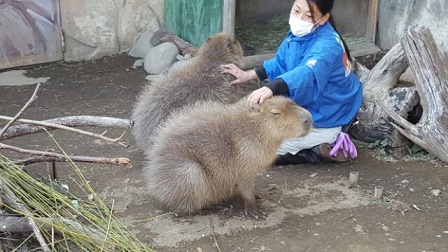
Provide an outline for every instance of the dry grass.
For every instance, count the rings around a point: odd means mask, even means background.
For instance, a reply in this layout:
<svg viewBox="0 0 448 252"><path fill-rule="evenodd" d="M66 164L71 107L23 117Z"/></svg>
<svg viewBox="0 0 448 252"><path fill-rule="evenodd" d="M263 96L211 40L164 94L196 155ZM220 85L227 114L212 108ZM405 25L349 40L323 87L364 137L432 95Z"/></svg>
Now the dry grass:
<svg viewBox="0 0 448 252"><path fill-rule="evenodd" d="M241 26L237 26L235 29L236 37L240 40L242 44L247 45L256 49L257 53L270 52L275 51L285 37L289 29L289 25L288 23L289 17L289 13L287 14L278 14L267 20L264 20L253 24Z"/></svg>
<svg viewBox="0 0 448 252"><path fill-rule="evenodd" d="M71 161L71 165L77 176L74 180L86 195L76 196L67 191L62 193L59 185L54 182L48 184L38 181L23 171L22 167L17 166L4 156L0 155L0 185L2 189L8 187L15 197L26 207L27 211L22 211L10 206L6 206L9 212L22 215L32 219L37 223L49 247L53 251L153 251L149 246L139 241L132 232L119 223L113 214L113 205L108 207L96 194L78 167ZM89 198L90 200L84 201L80 198Z"/></svg>

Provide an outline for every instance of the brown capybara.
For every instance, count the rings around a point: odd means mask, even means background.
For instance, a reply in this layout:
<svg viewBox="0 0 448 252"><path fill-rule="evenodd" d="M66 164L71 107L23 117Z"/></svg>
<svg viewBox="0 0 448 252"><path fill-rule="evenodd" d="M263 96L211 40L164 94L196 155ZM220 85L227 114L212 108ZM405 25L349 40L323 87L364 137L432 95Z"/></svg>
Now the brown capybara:
<svg viewBox="0 0 448 252"><path fill-rule="evenodd" d="M189 214L194 213L230 198L237 189L245 203L245 213L256 218L265 216L257 210L254 192L254 182L257 175L263 173L274 161L276 157L276 151L284 140L303 136L309 133L312 123L311 115L307 110L295 104L291 99L283 97L274 97L267 100L256 108L249 108L246 97L233 104L224 104L211 101L199 102L191 106L187 106L172 115L168 118L164 127L160 128L154 140L154 147L147 152L148 163L144 167L144 176L148 184L150 195L165 205L169 210L181 214Z"/></svg>
<svg viewBox="0 0 448 252"><path fill-rule="evenodd" d="M218 33L212 37L200 47L196 56L192 58L188 64L178 70L171 72L146 86L139 96L133 110L132 118L134 122L132 133L138 146L144 150L152 146L152 140L154 132L159 125L163 123L168 115L172 112L186 105L191 104L197 101L210 100L218 101L224 103L233 103L247 94L241 88L234 86L230 86L229 82L235 78L228 74L222 74L221 65L232 63L240 66L243 52L240 44L233 35L222 33Z"/></svg>

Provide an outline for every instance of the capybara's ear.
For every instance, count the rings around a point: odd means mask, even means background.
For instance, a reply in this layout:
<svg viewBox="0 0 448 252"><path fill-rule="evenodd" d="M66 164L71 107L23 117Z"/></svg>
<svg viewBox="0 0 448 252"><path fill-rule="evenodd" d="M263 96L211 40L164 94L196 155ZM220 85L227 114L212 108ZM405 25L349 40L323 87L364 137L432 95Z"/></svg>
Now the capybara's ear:
<svg viewBox="0 0 448 252"><path fill-rule="evenodd" d="M232 41L229 37L226 42L226 45L229 49L230 48L232 44Z"/></svg>
<svg viewBox="0 0 448 252"><path fill-rule="evenodd" d="M281 109L275 108L274 108L270 110L271 114L275 115L276 116L281 115L279 114L283 114L282 113Z"/></svg>
<svg viewBox="0 0 448 252"><path fill-rule="evenodd" d="M254 112L260 112L261 107L259 103L258 102L256 103L251 103L250 106L250 110Z"/></svg>

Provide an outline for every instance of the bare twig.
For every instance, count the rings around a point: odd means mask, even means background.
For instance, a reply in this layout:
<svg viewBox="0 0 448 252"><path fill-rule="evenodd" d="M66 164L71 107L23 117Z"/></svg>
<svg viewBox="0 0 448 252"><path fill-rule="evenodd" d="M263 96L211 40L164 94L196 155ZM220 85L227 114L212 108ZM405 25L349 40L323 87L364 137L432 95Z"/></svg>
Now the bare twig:
<svg viewBox="0 0 448 252"><path fill-rule="evenodd" d="M129 158L109 158L99 157L77 156L68 156L61 154L52 152L38 151L24 149L17 147L0 143L0 149L5 149L10 150L21 153L26 154L36 155L38 157L33 157L22 160L15 161L14 163L17 165L26 165L39 162L52 162L50 161L66 162L70 160L77 162L97 163L104 164L113 164L121 166L125 168L132 168Z"/></svg>
<svg viewBox="0 0 448 252"><path fill-rule="evenodd" d="M60 129L70 131L89 136L95 137L101 139L105 141L116 143L122 146L127 147L129 145L124 142L120 142L118 141L122 138L121 137L113 139L105 136L101 134L98 134L82 130L76 129L69 127L53 123L24 119L18 119L15 121L21 122L38 125L48 127ZM0 116L0 120L10 120L13 118L4 116Z"/></svg>
<svg viewBox="0 0 448 252"><path fill-rule="evenodd" d="M216 236L214 226L212 221L210 218L210 225L212 233L212 236L214 240L215 245L218 251L219 252L221 252L221 249Z"/></svg>
<svg viewBox="0 0 448 252"><path fill-rule="evenodd" d="M3 191L9 202L12 205L17 209L21 211L27 215L31 216L31 214L28 210L20 201L11 190L3 181L2 177L0 177L1 184L5 186L2 186ZM31 226L35 236L41 246L42 250L45 252L51 252L51 251L46 242L40 230L35 222L31 217L27 217L29 225Z"/></svg>
<svg viewBox="0 0 448 252"><path fill-rule="evenodd" d="M339 221L338 220L338 224L350 219L356 216L357 216L357 214L353 214L349 216Z"/></svg>
<svg viewBox="0 0 448 252"><path fill-rule="evenodd" d="M132 127L132 121L128 119L98 116L84 116L72 116L49 119L41 121L47 123L53 123L66 126L73 127L86 126L103 127L122 128L127 129ZM0 138L0 140L8 139L29 134L39 133L45 131L54 130L55 128L34 125L32 124L20 124L18 125L10 126L4 134Z"/></svg>
<svg viewBox="0 0 448 252"><path fill-rule="evenodd" d="M28 107L37 97L37 92L40 87L41 83L38 83L33 94L29 100L16 115L14 118L10 119L10 120L5 126L0 133L0 138L6 131L20 116Z"/></svg>

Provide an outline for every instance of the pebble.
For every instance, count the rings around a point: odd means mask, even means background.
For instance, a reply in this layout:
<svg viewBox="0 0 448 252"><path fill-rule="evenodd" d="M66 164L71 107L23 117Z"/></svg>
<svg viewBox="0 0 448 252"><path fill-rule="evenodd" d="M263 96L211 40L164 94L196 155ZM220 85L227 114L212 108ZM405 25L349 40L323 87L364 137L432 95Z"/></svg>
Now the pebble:
<svg viewBox="0 0 448 252"><path fill-rule="evenodd" d="M439 189L434 189L432 190L431 191L432 195L436 196L437 198L441 192L441 190Z"/></svg>

